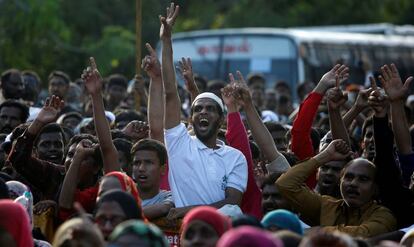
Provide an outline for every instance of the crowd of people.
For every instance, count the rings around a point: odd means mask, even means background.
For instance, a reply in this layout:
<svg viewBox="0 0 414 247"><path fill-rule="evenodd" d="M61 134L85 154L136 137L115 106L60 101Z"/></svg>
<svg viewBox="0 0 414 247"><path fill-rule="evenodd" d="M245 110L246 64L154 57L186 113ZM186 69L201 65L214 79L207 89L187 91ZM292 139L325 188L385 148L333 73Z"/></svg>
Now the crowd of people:
<svg viewBox="0 0 414 247"><path fill-rule="evenodd" d="M0 246L30 247L35 246L140 246L227 247L260 246L266 247L367 246L414 246L414 155L412 141L414 125L414 95L409 95L412 76L403 82L394 63L381 67L377 78L370 77L370 88L363 88L364 82L349 82L349 67L339 63L324 74L318 83L305 82L296 89L301 103L296 106L292 90L286 82L278 82L272 89L261 74L249 74L246 79L239 71L229 75L228 82L217 80L208 81L192 70L191 58L182 58L177 69L186 85L177 84L175 65L173 59L172 30L180 8L172 3L160 21L161 62L151 44L146 44L148 54L141 62L148 79L138 75L131 81L119 73L102 78L93 57L79 78L73 81L63 71L53 71L48 78L48 96L44 101L40 96L41 79L34 71L10 69L1 73L0 131Z"/></svg>

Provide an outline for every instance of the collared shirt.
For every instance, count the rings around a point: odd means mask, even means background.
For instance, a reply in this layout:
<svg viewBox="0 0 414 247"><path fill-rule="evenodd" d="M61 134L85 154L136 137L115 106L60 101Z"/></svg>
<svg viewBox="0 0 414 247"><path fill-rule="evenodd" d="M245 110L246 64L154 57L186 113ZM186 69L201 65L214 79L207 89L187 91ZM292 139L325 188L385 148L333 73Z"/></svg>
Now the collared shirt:
<svg viewBox="0 0 414 247"><path fill-rule="evenodd" d="M312 226L322 226L325 230L332 231L337 230L348 234L354 237L371 237L396 230L397 224L396 220L390 210L373 202L373 201L357 209L350 208L343 199L338 199L328 196L322 196L315 193L303 184L309 175L313 173L319 165L315 159L309 159L293 167L286 173L279 178L276 183L282 195L296 211L300 213L301 218L308 224Z"/></svg>
<svg viewBox="0 0 414 247"><path fill-rule="evenodd" d="M225 199L225 190L229 187L239 190L241 192L245 192L247 181L247 163L243 154L239 151L231 147L227 146L221 141L217 141L218 149L212 149L206 146L198 139L194 136L190 136L187 131L184 124L182 123L173 128L165 130L165 142L168 154L169 168L169 181L174 202L176 207L181 207L195 205L208 205Z"/></svg>

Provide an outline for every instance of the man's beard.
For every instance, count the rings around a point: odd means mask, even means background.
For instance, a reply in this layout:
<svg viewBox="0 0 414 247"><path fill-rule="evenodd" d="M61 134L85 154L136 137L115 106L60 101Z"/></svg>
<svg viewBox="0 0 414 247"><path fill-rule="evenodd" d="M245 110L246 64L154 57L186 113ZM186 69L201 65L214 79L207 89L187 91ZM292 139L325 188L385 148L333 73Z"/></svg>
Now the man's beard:
<svg viewBox="0 0 414 247"><path fill-rule="evenodd" d="M215 134L219 128L220 121L217 121L213 123L209 130L205 133L201 134L198 130L198 128L194 126L194 131L196 135L196 136L199 140L203 142L206 141L215 135Z"/></svg>

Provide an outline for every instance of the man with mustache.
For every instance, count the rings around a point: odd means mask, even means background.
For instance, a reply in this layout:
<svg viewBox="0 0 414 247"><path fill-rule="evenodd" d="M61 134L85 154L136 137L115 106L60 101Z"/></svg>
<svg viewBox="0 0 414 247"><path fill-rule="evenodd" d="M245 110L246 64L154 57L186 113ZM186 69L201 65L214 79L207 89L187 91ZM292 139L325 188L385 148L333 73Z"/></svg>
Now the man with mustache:
<svg viewBox="0 0 414 247"><path fill-rule="evenodd" d="M340 191L343 199L338 199L328 196L322 196L315 193L303 184L306 180L318 167L331 161L342 160L348 157L352 154L347 144L342 140L334 140L326 149L315 156L293 167L278 179L276 183L283 197L287 199L289 203L300 215L302 220L311 226L319 226L327 231L339 231L344 232L354 237L370 237L385 233L390 232L396 229L397 223L390 210L375 203L374 198L377 192L377 186L375 182L376 167L373 163L365 159L360 158L352 160L345 166L341 176L340 185Z"/></svg>

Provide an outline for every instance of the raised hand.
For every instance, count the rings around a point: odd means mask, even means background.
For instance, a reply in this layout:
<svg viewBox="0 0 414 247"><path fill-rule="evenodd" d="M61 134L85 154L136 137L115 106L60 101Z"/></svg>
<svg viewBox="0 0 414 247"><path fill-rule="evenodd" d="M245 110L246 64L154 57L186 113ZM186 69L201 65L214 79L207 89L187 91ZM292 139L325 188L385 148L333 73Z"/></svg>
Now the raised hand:
<svg viewBox="0 0 414 247"><path fill-rule="evenodd" d="M195 82L192 67L192 63L190 58L185 59L184 56L179 63L179 70L184 80L185 84L186 87L189 92L197 92L199 91L197 86Z"/></svg>
<svg viewBox="0 0 414 247"><path fill-rule="evenodd" d="M36 121L46 124L53 122L57 119L58 115L58 114L63 107L65 102L58 97L54 95L51 98L47 98L45 103L43 107L36 117Z"/></svg>
<svg viewBox="0 0 414 247"><path fill-rule="evenodd" d="M331 161L338 161L343 160L349 157L353 154L350 147L349 146L344 140L340 139L336 139L331 142L326 149L316 156L314 157L322 164Z"/></svg>
<svg viewBox="0 0 414 247"><path fill-rule="evenodd" d="M369 89L360 90L358 93L358 95L355 102L355 106L359 108L360 109L364 109L369 106L368 102L368 98L370 94L373 90L372 88L367 88Z"/></svg>
<svg viewBox="0 0 414 247"><path fill-rule="evenodd" d="M349 69L347 66L343 65L337 64L329 71L323 75L319 83L323 88L325 90L337 86L347 80L349 76Z"/></svg>
<svg viewBox="0 0 414 247"><path fill-rule="evenodd" d="M142 67L151 78L160 78L161 76L161 66L159 60L158 60L156 52L149 43L146 43L146 47L149 53L149 55L146 55L142 61L141 67L142 65Z"/></svg>
<svg viewBox="0 0 414 247"><path fill-rule="evenodd" d="M388 100L388 96L384 94L384 93L381 89L377 87L374 77L370 77L371 87L373 89L370 94L368 98L368 103L370 107L372 107L375 112L376 117L385 117L385 116L387 112Z"/></svg>
<svg viewBox="0 0 414 247"><path fill-rule="evenodd" d="M166 12L166 17L160 15L159 18L161 23L160 32L160 39L162 40L171 39L172 32L172 28L175 23L177 17L179 12L179 5L175 6L175 4L171 3L170 7L167 7Z"/></svg>
<svg viewBox="0 0 414 247"><path fill-rule="evenodd" d="M88 155L92 155L94 152L94 145L90 140L84 139L77 144L75 151L74 157L76 157L82 159L86 156Z"/></svg>
<svg viewBox="0 0 414 247"><path fill-rule="evenodd" d="M343 105L348 99L348 98L347 94L342 92L343 91L338 88L340 87L336 87L328 90L327 95L329 109L334 110L339 109L339 107Z"/></svg>
<svg viewBox="0 0 414 247"><path fill-rule="evenodd" d="M97 66L94 58L90 56L90 66L87 67L83 72L81 76L85 84L86 89L89 94L94 95L101 93L102 87L102 78L97 68Z"/></svg>
<svg viewBox="0 0 414 247"><path fill-rule="evenodd" d="M411 76L407 78L404 84L402 82L401 78L397 69L395 65L391 64L390 66L386 65L382 66L381 68L381 72L382 76L379 76L379 80L380 80L383 86L386 93L391 101L395 101L403 99L408 93L410 87L411 81L414 79Z"/></svg>
<svg viewBox="0 0 414 247"><path fill-rule="evenodd" d="M144 138L147 138L149 129L148 124L144 122L136 120L129 122L123 129L122 132L133 139L134 141L135 142Z"/></svg>
<svg viewBox="0 0 414 247"><path fill-rule="evenodd" d="M225 86L225 87L221 89L221 92L222 98L226 106L227 106L228 112L237 112L238 110L238 106L237 101L234 96L235 94L236 88L234 82Z"/></svg>
<svg viewBox="0 0 414 247"><path fill-rule="evenodd" d="M244 107L249 104L253 104L251 96L251 94L243 76L240 71L236 72L238 79L236 81L232 73L229 74L230 83L234 83L235 91L234 96L240 106Z"/></svg>

